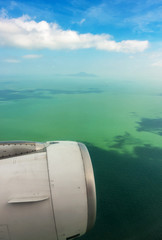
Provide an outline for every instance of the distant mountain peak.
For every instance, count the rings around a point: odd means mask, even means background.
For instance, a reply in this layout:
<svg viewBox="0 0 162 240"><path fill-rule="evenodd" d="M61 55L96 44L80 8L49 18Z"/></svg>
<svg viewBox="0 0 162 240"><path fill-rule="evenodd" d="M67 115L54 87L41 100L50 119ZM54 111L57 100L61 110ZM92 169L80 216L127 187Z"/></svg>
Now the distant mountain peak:
<svg viewBox="0 0 162 240"><path fill-rule="evenodd" d="M68 74L68 76L79 77L97 77L97 75L85 72L78 72L80 73L72 74Z"/></svg>

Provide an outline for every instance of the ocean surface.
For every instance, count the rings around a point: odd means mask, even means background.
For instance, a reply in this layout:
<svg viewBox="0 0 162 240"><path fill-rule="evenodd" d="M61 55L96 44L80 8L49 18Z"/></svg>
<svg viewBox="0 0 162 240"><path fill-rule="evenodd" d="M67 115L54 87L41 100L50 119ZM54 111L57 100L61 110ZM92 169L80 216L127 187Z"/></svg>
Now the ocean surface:
<svg viewBox="0 0 162 240"><path fill-rule="evenodd" d="M81 238L87 240L162 240L162 89L153 85L143 84L123 81L115 82L106 79L104 80L89 78L65 78L55 79L38 79L34 80L30 79L12 78L5 79L1 78L0 85L0 141L19 140L41 141L60 140L70 140L84 142L87 146L91 156L96 180L97 202L97 218L95 226L91 231Z"/></svg>

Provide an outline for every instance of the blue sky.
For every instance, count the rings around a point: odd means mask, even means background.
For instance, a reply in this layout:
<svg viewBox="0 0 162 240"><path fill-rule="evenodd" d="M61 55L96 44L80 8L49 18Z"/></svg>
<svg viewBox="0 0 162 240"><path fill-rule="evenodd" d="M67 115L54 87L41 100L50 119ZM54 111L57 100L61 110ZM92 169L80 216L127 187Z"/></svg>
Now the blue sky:
<svg viewBox="0 0 162 240"><path fill-rule="evenodd" d="M96 0L90 1L81 0L39 1L8 1L0 0L0 76L12 76L25 75L38 76L72 75L76 76L80 72L84 72L88 74L95 74L106 79L129 80L162 81L162 0L114 0L100 1Z"/></svg>

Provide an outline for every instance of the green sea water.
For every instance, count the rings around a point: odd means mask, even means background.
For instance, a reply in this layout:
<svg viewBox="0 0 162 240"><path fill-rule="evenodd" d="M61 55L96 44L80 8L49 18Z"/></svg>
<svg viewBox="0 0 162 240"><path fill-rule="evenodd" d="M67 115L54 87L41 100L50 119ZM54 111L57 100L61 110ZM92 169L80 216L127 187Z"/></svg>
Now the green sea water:
<svg viewBox="0 0 162 240"><path fill-rule="evenodd" d="M43 141L56 140L71 140L83 142L87 145L91 156L95 174L97 195L97 219L95 227L86 235L81 239L93 240L91 239L116 240L158 240L162 239L162 89L142 84L122 82L115 83L111 81L86 78L88 79L52 79L48 80L42 79L33 80L29 79L15 79L1 80L0 85L0 141L17 140Z"/></svg>

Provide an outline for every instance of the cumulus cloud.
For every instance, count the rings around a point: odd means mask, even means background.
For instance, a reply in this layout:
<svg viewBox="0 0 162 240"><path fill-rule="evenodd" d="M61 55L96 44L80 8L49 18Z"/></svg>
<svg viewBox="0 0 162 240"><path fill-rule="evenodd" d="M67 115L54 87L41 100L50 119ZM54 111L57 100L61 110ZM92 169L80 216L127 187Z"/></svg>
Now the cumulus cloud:
<svg viewBox="0 0 162 240"><path fill-rule="evenodd" d="M43 56L41 55L34 54L30 54L28 55L24 55L23 58L28 59L34 59L41 58Z"/></svg>
<svg viewBox="0 0 162 240"><path fill-rule="evenodd" d="M141 52L148 48L148 41L126 40L119 42L112 40L111 36L107 34L93 34L89 33L83 34L79 34L78 32L71 30L63 30L58 24L54 23L49 23L45 21L36 22L35 20L30 19L30 17L26 15L19 18L0 17L0 47L6 46L17 47L28 49L42 49L46 48L54 50L57 49L76 49L95 48L100 50L120 52L131 52L129 53Z"/></svg>

